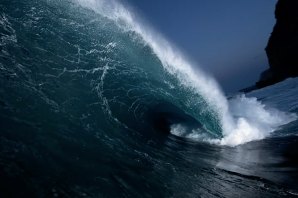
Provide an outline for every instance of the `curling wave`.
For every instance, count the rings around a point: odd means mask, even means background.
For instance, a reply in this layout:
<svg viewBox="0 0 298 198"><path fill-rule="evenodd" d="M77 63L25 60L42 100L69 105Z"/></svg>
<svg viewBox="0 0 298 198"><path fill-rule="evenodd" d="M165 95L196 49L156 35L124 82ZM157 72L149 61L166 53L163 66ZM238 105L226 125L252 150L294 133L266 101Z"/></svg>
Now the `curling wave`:
<svg viewBox="0 0 298 198"><path fill-rule="evenodd" d="M167 41L151 29L142 25L140 21L135 20L137 17L132 14L129 10L122 5L114 1L78 0L81 6L89 8L115 22L123 31L127 33L131 32L141 38L137 40L150 48L160 61L162 66L170 76L177 78L178 82L173 83L165 81L163 87L170 84L170 89L179 89L178 93L172 96L177 97L174 101L168 100L184 110L186 114L189 114L199 121L203 122L202 127L198 128L194 128L184 123L172 123L170 127L170 132L175 135L222 144L223 145L231 145L233 146L254 140L262 139L266 137L280 126L288 123L296 119L297 115L282 112L275 109L268 109L255 98L247 98L243 95L235 97L229 101L225 98L215 80L202 71L193 69L192 64L188 62L184 56ZM181 93L185 92L185 88L190 93L186 95L188 98L182 97ZM217 133L212 137L205 132L207 131L212 134ZM167 89L163 91L167 94Z"/></svg>
<svg viewBox="0 0 298 198"><path fill-rule="evenodd" d="M46 109L43 115L47 123L58 124L54 119L65 120L77 124L88 132L96 132L100 137L112 136L117 138L119 131L127 130L146 135L159 131L182 137L219 144L233 146L250 141L264 138L279 127L296 119L296 115L279 111L274 109L269 109L254 98L247 98L243 95L227 100L217 83L214 79L196 67L187 58L160 35L147 26L127 8L115 1L101 0L70 0L60 1L49 0L40 2L31 2L30 7L26 8L26 1L19 3L27 9L14 11L24 17L18 26L12 26L20 19L2 15L0 19L4 33L1 39L2 57L5 63L1 65L1 75L6 76L11 82L4 85L4 89L10 90L15 86L22 87L6 96L17 100L10 103L18 104L20 96L36 104L36 108ZM41 123L40 114L30 107L23 112L30 112L32 120L39 119ZM16 56L9 52L13 49ZM59 130L64 128L62 122Z"/></svg>

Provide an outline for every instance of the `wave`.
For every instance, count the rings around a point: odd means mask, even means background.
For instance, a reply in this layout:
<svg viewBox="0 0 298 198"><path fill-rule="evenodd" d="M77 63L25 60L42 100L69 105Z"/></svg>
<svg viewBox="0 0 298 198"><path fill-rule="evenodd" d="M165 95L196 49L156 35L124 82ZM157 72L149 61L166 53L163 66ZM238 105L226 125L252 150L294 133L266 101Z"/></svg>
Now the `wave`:
<svg viewBox="0 0 298 198"><path fill-rule="evenodd" d="M1 74L14 81L7 84L7 89L12 89L11 85L21 87L15 92L9 93L11 98L19 98L24 95L36 96L31 100L41 106L45 103L50 106L49 117L60 117L63 121L67 116L73 124L79 122L86 131L102 131L104 137L107 132L116 134L123 130L128 130L150 136L153 131L163 132L189 139L224 145L233 146L247 142L264 138L279 127L296 119L297 115L279 111L265 106L254 98L248 98L243 95L227 100L214 78L204 72L194 63L190 61L175 47L134 14L132 10L116 1L110 0L70 0L60 1L48 0L39 2L32 1L29 9L20 9L24 12L15 16L23 16L20 26L22 30L14 29L13 24L20 20L3 14L0 22L6 25L9 31L3 31L7 36L0 37L7 42L1 42L5 64L1 65ZM25 109L24 112L31 112L32 118L37 117L38 113L31 109ZM11 49L20 54L17 58L9 54ZM30 5L26 1L20 4L25 7ZM10 36L15 37L14 42L9 42ZM34 35L35 41L30 41L30 35ZM13 5L8 2L14 12L20 12L13 9Z"/></svg>
<svg viewBox="0 0 298 198"><path fill-rule="evenodd" d="M215 80L186 60L182 54L161 36L135 19L139 18L122 5L115 1L77 0L79 4L92 10L108 18L116 23L124 32L133 32L140 36L145 45L149 46L160 61L167 72L179 79L179 84L194 93L192 97L198 95L202 96L208 105L198 107L201 108L206 108L209 113L213 114L212 118L214 122L219 122L220 130L222 137L218 139L210 139L210 136L205 134L203 128L189 129L189 125L178 123L173 123L170 130L172 134L179 136L232 146L245 143L254 140L262 139L266 137L280 126L289 123L297 118L296 114L291 114L268 108L255 98L246 98L245 95L238 96L228 101L222 92ZM191 108L201 102L200 100L196 101L193 97L188 108ZM185 108L185 112L195 116L193 112ZM206 127L207 130L213 130L217 127Z"/></svg>

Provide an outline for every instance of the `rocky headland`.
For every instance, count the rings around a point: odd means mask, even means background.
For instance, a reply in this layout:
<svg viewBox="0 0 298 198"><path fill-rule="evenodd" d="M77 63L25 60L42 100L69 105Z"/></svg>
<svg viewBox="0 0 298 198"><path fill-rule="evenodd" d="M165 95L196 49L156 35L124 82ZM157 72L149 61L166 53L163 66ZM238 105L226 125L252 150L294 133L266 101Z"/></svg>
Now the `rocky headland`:
<svg viewBox="0 0 298 198"><path fill-rule="evenodd" d="M261 73L259 81L253 86L242 90L240 90L245 92L251 90L265 87L276 83L286 79L290 77L298 77L298 0L279 0L276 5L275 13L276 23L274 27L265 50L266 52L269 64L269 68Z"/></svg>

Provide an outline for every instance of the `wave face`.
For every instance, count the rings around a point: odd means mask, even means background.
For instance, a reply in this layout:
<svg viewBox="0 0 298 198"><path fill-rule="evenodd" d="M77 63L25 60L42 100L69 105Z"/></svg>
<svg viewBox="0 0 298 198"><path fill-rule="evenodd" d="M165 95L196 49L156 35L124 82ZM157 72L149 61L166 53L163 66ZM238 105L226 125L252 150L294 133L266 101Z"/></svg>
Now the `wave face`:
<svg viewBox="0 0 298 198"><path fill-rule="evenodd" d="M6 9L13 9L12 5L5 8L1 17L2 31L1 41L2 55L1 74L7 79L4 88L9 94L5 97L10 97L12 106L19 105L22 111L31 112L34 119L38 118L37 108L45 108L50 115L43 115L44 118L60 116L78 121L85 130L98 130L116 132L120 129L144 133L149 130L160 131L196 140L232 146L263 138L278 127L295 119L295 115L267 109L255 99L249 99L244 96L236 97L229 101L225 98L216 82L211 77L192 66L177 49L151 29L142 25L130 11L115 1L76 0L70 1L64 1L43 1L39 3L26 1L17 6L24 6L24 10L11 10L18 16L14 18L5 14ZM39 104L34 108L21 106L30 103ZM7 90L14 90L17 85L19 90L11 93Z"/></svg>

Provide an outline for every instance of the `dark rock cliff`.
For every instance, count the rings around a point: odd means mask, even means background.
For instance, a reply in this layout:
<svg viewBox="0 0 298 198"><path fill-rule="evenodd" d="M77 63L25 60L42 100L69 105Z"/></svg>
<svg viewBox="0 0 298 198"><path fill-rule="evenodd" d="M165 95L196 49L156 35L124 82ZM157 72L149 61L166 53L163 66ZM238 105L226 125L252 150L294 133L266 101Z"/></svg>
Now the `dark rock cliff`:
<svg viewBox="0 0 298 198"><path fill-rule="evenodd" d="M276 19L276 23L267 45L266 50L270 68L265 71L261 74L259 82L256 83L256 87L259 88L267 86L283 80L289 77L294 77L298 76L298 0L279 0L276 6L275 15Z"/></svg>

